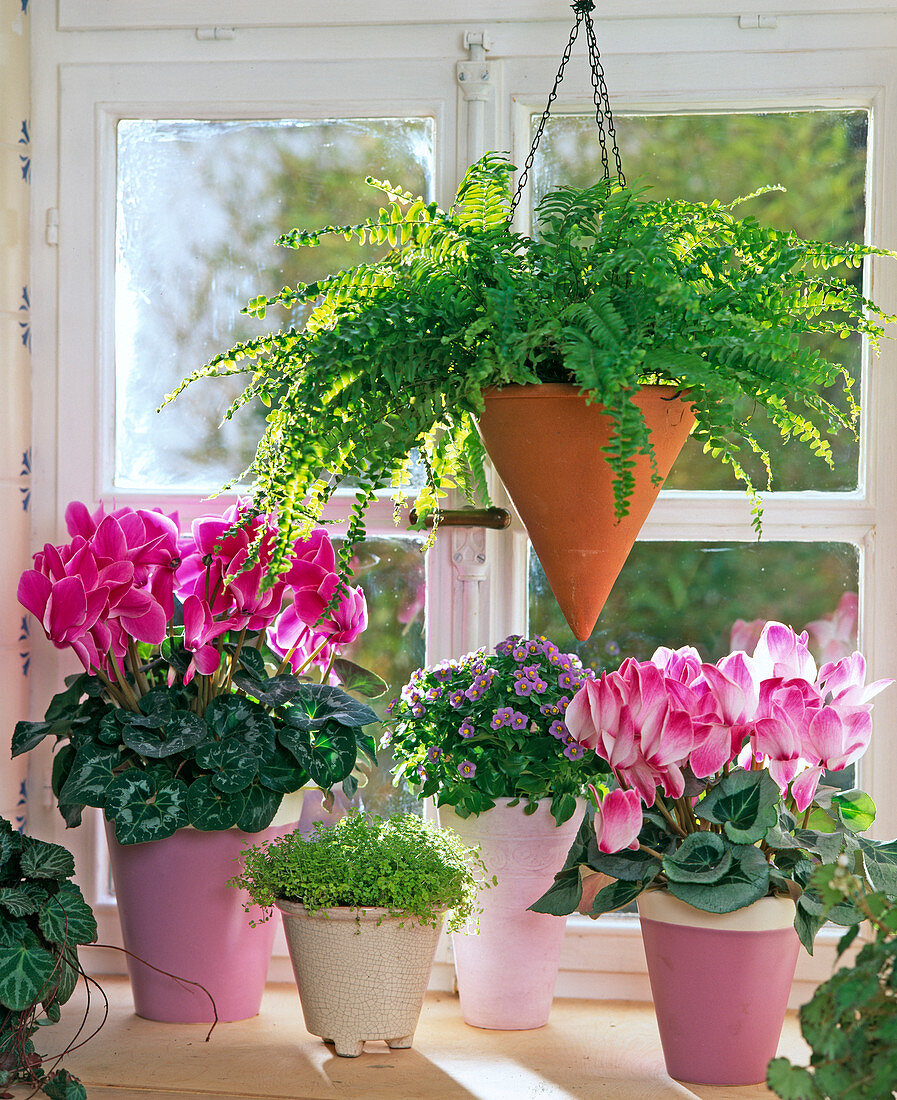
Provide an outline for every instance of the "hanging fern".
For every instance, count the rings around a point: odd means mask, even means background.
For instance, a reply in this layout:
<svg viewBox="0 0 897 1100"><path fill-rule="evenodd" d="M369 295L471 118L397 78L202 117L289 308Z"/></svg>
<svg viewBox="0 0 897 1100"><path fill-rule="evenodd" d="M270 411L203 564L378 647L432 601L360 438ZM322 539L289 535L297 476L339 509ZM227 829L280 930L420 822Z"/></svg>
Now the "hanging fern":
<svg viewBox="0 0 897 1100"><path fill-rule="evenodd" d="M796 440L831 465L830 434L856 431L857 409L848 372L801 342L808 333L861 333L874 349L890 316L832 271L861 265L865 257L895 255L870 246L815 242L735 216L735 207L771 189L765 188L729 204L647 199L644 192L604 180L587 189L560 187L546 195L536 208L537 240L510 229L513 167L504 156L491 152L468 169L449 212L386 181L366 181L386 197L379 214L361 223L287 232L279 241L288 248L314 247L328 234L383 248L383 258L248 302L245 312L263 318L271 307L305 310L306 323L238 344L189 376L174 393L201 377L247 374L248 383L226 415L258 397L271 411L250 470L256 508L280 511L281 556L297 532L317 520L336 489L351 477L354 493L342 555L345 570L364 529L364 512L381 491L404 503L403 482L414 454L427 475L415 504L420 514L435 510L448 489L459 489L471 499L487 497L482 445L474 425L488 387L567 380L608 410L614 430L605 455L614 472L617 516L627 512L636 456L653 457L649 434L631 395L646 381L687 389L696 416L695 437L747 488L756 529L763 514L758 493L740 457L743 450L756 454L771 478L770 459L737 409L741 397L765 410L785 440ZM836 408L825 392L835 385L846 395L846 412Z"/></svg>

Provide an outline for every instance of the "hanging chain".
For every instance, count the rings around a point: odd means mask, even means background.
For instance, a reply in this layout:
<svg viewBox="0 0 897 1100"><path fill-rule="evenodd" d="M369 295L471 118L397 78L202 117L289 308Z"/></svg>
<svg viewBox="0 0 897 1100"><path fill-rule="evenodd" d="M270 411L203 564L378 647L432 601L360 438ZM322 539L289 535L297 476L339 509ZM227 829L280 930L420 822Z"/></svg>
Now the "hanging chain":
<svg viewBox="0 0 897 1100"><path fill-rule="evenodd" d="M601 149L604 180L610 178L605 121L612 146L617 176L621 185L625 184L610 104L591 13L595 6L593 0L576 0L571 6L577 18L562 56L558 71L544 111L537 127L533 141L511 203L510 213L512 217L521 197L554 102L582 22L585 21L598 133Z"/></svg>

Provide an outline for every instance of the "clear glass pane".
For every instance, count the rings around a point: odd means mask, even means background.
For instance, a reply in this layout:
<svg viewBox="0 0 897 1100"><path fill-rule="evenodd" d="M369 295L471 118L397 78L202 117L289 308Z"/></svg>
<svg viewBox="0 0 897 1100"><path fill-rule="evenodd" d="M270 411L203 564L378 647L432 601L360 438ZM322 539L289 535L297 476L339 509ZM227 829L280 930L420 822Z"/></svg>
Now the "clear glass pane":
<svg viewBox="0 0 897 1100"><path fill-rule="evenodd" d="M118 177L115 286L116 437L115 484L121 487L210 491L246 467L264 428L264 409L247 407L219 430L221 417L241 387L216 380L192 386L158 416L155 411L166 393L212 356L238 342L278 325L301 324L304 317L274 310L264 321L249 320L238 312L249 298L312 280L374 254L339 237L314 249L277 248L276 237L292 228L354 223L378 210L382 194L363 183L366 176L397 181L430 200L433 190L433 123L431 119L382 118L372 119L209 121L122 120L117 127Z"/></svg>
<svg viewBox="0 0 897 1100"><path fill-rule="evenodd" d="M865 219L864 194L868 116L863 110L794 112L790 113L621 116L616 125L624 172L630 185L649 185L651 198L677 197L698 201L730 201L768 184L782 184L786 189L746 203L738 212L783 229L791 228L804 237L837 242L862 242ZM534 162L532 202L560 183L587 187L603 174L594 116L562 115L550 118ZM773 450L774 490L853 490L858 484L858 443L841 436L833 440L834 470L799 444L781 442L775 427L758 419L758 439ZM668 488L737 489L729 473L692 442L688 443L666 483ZM816 346L859 378L861 345L857 337L843 342L834 336ZM741 456L759 486L766 480L755 455ZM851 271L850 276L860 286L862 274ZM833 402L843 408L843 398L832 393ZM534 130L540 116L533 116Z"/></svg>
<svg viewBox="0 0 897 1100"><path fill-rule="evenodd" d="M773 619L810 633L810 645L817 661L837 659L857 648L857 597L859 582L859 552L854 544L777 542L743 543L636 542L588 642L574 639L556 604L538 559L531 553L529 571L529 631L547 636L564 650L576 651L587 666L614 669L628 656L647 661L658 646L694 645L705 659L715 661L736 647L752 651L762 622Z"/></svg>
<svg viewBox="0 0 897 1100"><path fill-rule="evenodd" d="M389 702L425 660L424 613L425 580L423 538L409 537L370 539L358 546L353 563L356 580L365 590L369 619L368 627L353 645L345 649L343 655L380 675L390 687L385 695L369 703L382 719ZM422 813L422 804L403 787L393 787L391 771L394 761L388 751L378 750L378 768L371 769L358 793L358 801L366 810L383 815L404 811Z"/></svg>

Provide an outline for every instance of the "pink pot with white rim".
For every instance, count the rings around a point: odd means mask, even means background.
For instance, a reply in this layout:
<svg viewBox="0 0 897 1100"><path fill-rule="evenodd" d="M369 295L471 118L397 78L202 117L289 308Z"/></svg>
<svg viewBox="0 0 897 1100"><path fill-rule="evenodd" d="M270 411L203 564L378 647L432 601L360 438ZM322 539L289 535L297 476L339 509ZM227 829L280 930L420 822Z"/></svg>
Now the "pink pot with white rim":
<svg viewBox="0 0 897 1100"><path fill-rule="evenodd" d="M652 890L638 896L638 909L651 987L665 1061L670 1076L683 1082L732 1086L764 1083L768 1061L776 1054L800 945L794 926L795 904L790 898L764 898L732 913L712 914L686 904L664 890Z"/></svg>
<svg viewBox="0 0 897 1100"><path fill-rule="evenodd" d="M550 800L540 800L536 813L525 815L525 800L511 807L511 799L501 798L493 809L462 820L450 807L438 807L439 825L455 830L466 845L478 846L489 876L497 876L498 884L480 892L479 934L454 933L452 939L462 1015L467 1024L487 1029L521 1030L541 1027L548 1023L567 918L531 912L527 908L546 891L564 862L582 819L585 804L580 801L572 818L559 827L550 813Z"/></svg>

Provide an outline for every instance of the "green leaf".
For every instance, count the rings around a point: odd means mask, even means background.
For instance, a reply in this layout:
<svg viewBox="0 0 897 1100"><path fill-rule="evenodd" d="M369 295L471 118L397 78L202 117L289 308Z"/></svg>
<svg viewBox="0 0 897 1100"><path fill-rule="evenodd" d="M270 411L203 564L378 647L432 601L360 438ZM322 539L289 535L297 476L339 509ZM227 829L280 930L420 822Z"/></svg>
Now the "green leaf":
<svg viewBox="0 0 897 1100"><path fill-rule="evenodd" d="M260 762L258 768L258 778L260 783L277 793L284 794L300 790L308 781L309 777L307 772L298 762L294 755L279 746L273 756ZM309 743L307 752L311 751Z"/></svg>
<svg viewBox="0 0 897 1100"><path fill-rule="evenodd" d="M695 815L700 819L723 825L726 836L735 844L753 844L764 838L768 829L776 825L778 821L779 788L766 770L750 771L739 768L729 773L695 805Z"/></svg>
<svg viewBox="0 0 897 1100"><path fill-rule="evenodd" d="M795 829L794 838L802 848L816 855L825 863L832 863L837 859L843 848L844 840L841 834L808 829Z"/></svg>
<svg viewBox="0 0 897 1100"><path fill-rule="evenodd" d="M47 721L20 721L15 724L12 740L12 758L31 750L43 741L52 728L52 723Z"/></svg>
<svg viewBox="0 0 897 1100"><path fill-rule="evenodd" d="M214 787L210 776L201 776L190 784L187 794L187 811L190 824L203 831L215 831L232 828L243 811L244 801L240 794L227 794Z"/></svg>
<svg viewBox="0 0 897 1100"><path fill-rule="evenodd" d="M897 895L897 840L886 842L876 842L860 837L859 842L863 856L867 873L875 889L891 895Z"/></svg>
<svg viewBox="0 0 897 1100"><path fill-rule="evenodd" d="M161 759L174 755L183 753L200 744L207 736L207 727L202 718L187 710L174 710L164 725L154 728L142 728L136 719L125 724L122 734L124 744L141 756L153 759Z"/></svg>
<svg viewBox="0 0 897 1100"><path fill-rule="evenodd" d="M302 683L294 701L294 705L302 708L312 721L312 727L318 729L330 722L352 728L379 721L375 712L368 706L354 699L340 688L329 685Z"/></svg>
<svg viewBox="0 0 897 1100"><path fill-rule="evenodd" d="M279 808L282 799L281 795L254 782L247 788L239 793L242 800L242 805L239 811L236 823L237 827L248 833L258 832L269 827Z"/></svg>
<svg viewBox="0 0 897 1100"><path fill-rule="evenodd" d="M813 953L815 936L825 922L821 906L813 906L806 892L797 899L796 908L795 928L802 944L811 956Z"/></svg>
<svg viewBox="0 0 897 1100"><path fill-rule="evenodd" d="M575 911L580 903L583 893L581 876L577 868L571 868L556 875L553 883L549 888L538 900L528 907L528 911L558 915L566 915Z"/></svg>
<svg viewBox="0 0 897 1100"><path fill-rule="evenodd" d="M23 837L11 825L6 819L0 817L0 881L7 880L12 883L17 883L20 876L18 857L23 845Z"/></svg>
<svg viewBox="0 0 897 1100"><path fill-rule="evenodd" d="M45 713L45 719L53 724L66 720L70 720L77 712L81 698L86 694L98 697L102 692L102 683L98 677L83 672L71 678L65 678L67 686L65 690L54 695Z"/></svg>
<svg viewBox="0 0 897 1100"><path fill-rule="evenodd" d="M67 882L45 902L40 911L39 922L40 928L47 940L54 943L70 945L92 943L97 937L97 925L90 907L83 898L80 890L76 884Z"/></svg>
<svg viewBox="0 0 897 1100"><path fill-rule="evenodd" d="M738 845L731 848L733 859L730 867L722 877L711 883L669 881L668 889L675 897L705 911L715 913L727 913L746 906L766 895L769 887L769 865L760 850L754 846Z"/></svg>
<svg viewBox="0 0 897 1100"><path fill-rule="evenodd" d="M258 680L264 680L266 677L266 671L264 658L261 652L253 646L245 645L241 647L238 659L243 668L253 677ZM229 643L225 648L229 651L232 649Z"/></svg>
<svg viewBox="0 0 897 1100"><path fill-rule="evenodd" d="M265 709L257 702L239 695L225 694L213 699L206 710L205 719L208 728L214 736L222 740L233 737L248 741L273 739L273 724Z"/></svg>
<svg viewBox="0 0 897 1100"><path fill-rule="evenodd" d="M609 912L629 904L637 898L643 891L654 876L647 879L634 882L628 882L616 881L601 889L595 896L589 915L594 917L606 912Z"/></svg>
<svg viewBox="0 0 897 1100"><path fill-rule="evenodd" d="M681 843L674 853L665 856L662 863L663 870L670 882L705 884L714 883L721 879L730 868L733 860L733 853L730 845L718 834L700 831L689 835Z"/></svg>
<svg viewBox="0 0 897 1100"><path fill-rule="evenodd" d="M87 1092L80 1080L72 1075L66 1069L60 1069L41 1082L41 1090L52 1100L87 1100Z"/></svg>
<svg viewBox="0 0 897 1100"><path fill-rule="evenodd" d="M308 767L311 778L318 786L326 789L341 781L350 774L357 760L357 751L354 731L345 732L336 727L327 729L316 738Z"/></svg>
<svg viewBox="0 0 897 1100"><path fill-rule="evenodd" d="M115 777L113 770L120 762L121 757L120 750L116 747L104 748L88 742L78 748L71 770L59 794L60 803L82 804L101 808L105 805L107 792Z"/></svg>
<svg viewBox="0 0 897 1100"><path fill-rule="evenodd" d="M825 1096L815 1087L814 1078L806 1068L801 1066L792 1066L786 1057L778 1057L769 1062L767 1069L766 1084L782 1100L826 1100Z"/></svg>
<svg viewBox="0 0 897 1100"><path fill-rule="evenodd" d="M833 795L831 803L836 809L840 819L847 828L856 833L863 832L872 826L876 816L876 810L875 803L869 795L857 788Z"/></svg>
<svg viewBox="0 0 897 1100"><path fill-rule="evenodd" d="M24 883L18 886L5 886L0 889L0 906L14 917L20 917L35 914L48 896L47 890L36 883Z"/></svg>
<svg viewBox="0 0 897 1100"><path fill-rule="evenodd" d="M56 970L57 959L42 946L37 936L29 930L20 941L12 945L0 945L0 1003L15 1012L20 1012L40 1002L46 994L50 982Z"/></svg>
<svg viewBox="0 0 897 1100"><path fill-rule="evenodd" d="M305 686L291 674L287 673L272 677L266 680L260 680L249 673L237 673L234 678L234 683L264 705L273 708L280 707L290 703L301 693L301 689Z"/></svg>
<svg viewBox="0 0 897 1100"><path fill-rule="evenodd" d="M51 789L57 798L70 772L76 756L76 748L69 743L61 746L55 755L53 761L51 780Z"/></svg>
<svg viewBox="0 0 897 1100"><path fill-rule="evenodd" d="M379 698L388 690L388 684L377 674L358 665L344 658L337 658L333 664L333 669L346 691L354 691L368 698Z"/></svg>
<svg viewBox="0 0 897 1100"><path fill-rule="evenodd" d="M132 768L118 776L110 787L105 808L106 817L114 822L116 839L122 844L142 843L168 837L188 823L187 799L188 791L186 784L178 778L161 779L151 773Z"/></svg>
<svg viewBox="0 0 897 1100"><path fill-rule="evenodd" d="M195 754L196 762L202 767L215 773L212 777L213 784L223 792L232 793L243 790L253 781L258 773L259 763L258 756L253 752L251 747L234 737L223 741L210 743L202 746Z"/></svg>
<svg viewBox="0 0 897 1100"><path fill-rule="evenodd" d="M20 861L23 877L34 879L66 879L75 874L75 865L73 855L63 846L42 841L29 837L23 837L23 846Z"/></svg>
<svg viewBox="0 0 897 1100"><path fill-rule="evenodd" d="M279 729L277 735L278 741L293 757L304 770L308 772L313 753L310 733L305 730L296 729L289 724Z"/></svg>

